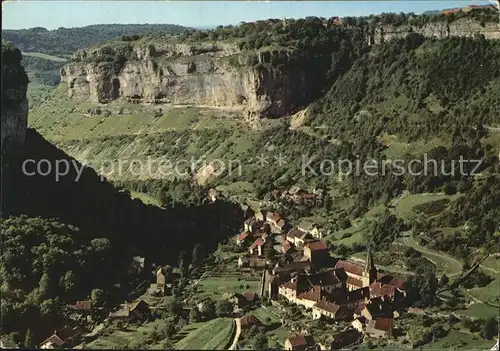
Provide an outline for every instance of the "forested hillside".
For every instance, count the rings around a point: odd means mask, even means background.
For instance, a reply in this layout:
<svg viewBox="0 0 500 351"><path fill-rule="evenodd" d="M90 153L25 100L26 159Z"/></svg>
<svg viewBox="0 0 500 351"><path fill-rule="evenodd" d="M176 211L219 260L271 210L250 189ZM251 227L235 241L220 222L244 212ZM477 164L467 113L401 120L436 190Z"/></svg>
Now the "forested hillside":
<svg viewBox="0 0 500 351"><path fill-rule="evenodd" d="M49 30L40 27L18 30L12 30L6 29L2 30L2 36L3 40L12 41L22 52L36 52L45 53L53 55L70 55L76 50L124 36L130 36L152 34L180 34L188 28L177 25L167 24L103 24L82 27L70 28L59 28L55 30Z"/></svg>

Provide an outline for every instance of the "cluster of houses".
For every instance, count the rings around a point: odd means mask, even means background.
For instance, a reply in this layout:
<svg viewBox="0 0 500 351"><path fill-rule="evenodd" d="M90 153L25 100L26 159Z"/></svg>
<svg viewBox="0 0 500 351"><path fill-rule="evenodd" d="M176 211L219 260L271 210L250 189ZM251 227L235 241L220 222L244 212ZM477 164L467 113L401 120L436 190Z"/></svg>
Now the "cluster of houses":
<svg viewBox="0 0 500 351"><path fill-rule="evenodd" d="M129 299L130 302L125 302L118 307L106 313L108 320L120 320L130 322L144 322L150 315L150 307L148 303L141 299ZM83 340L87 340L92 334L84 334L84 328L80 327L71 327L67 325L62 328L57 330L38 346L43 349L64 348L72 347ZM80 325L88 324L79 322L92 322L92 316L105 310L101 307L94 306L93 301L89 299L75 302L66 306L67 311L71 313L72 318ZM165 272L163 268L159 267L153 270L152 283L150 283L148 291L150 295L157 296L168 295L171 289L171 284L167 281ZM149 272L146 268L144 257L135 256L132 260L132 266L136 269L138 274Z"/></svg>
<svg viewBox="0 0 500 351"><path fill-rule="evenodd" d="M391 335L393 318L399 317L399 311L405 307L406 290L405 281L384 274L378 273L369 250L365 267L346 261L338 260L333 268L314 268L310 261L296 262L275 267L269 279L268 290L269 297L274 299L278 298L286 300L290 303L300 305L310 310L313 319L318 319L351 321L353 328L372 337L386 337ZM308 247L304 247L305 252Z"/></svg>
<svg viewBox="0 0 500 351"><path fill-rule="evenodd" d="M337 336L336 340L357 340L365 335L374 338L384 338L392 335L393 321L405 307L405 301L407 293L405 281L377 271L369 249L364 266L350 261L336 260L329 256L328 247L322 240L321 231L314 225L304 222L294 228L277 213L259 211L244 222L244 231L236 237L237 245L248 245L248 253L239 258L238 265L243 269L263 270L265 289L269 300L280 300L304 307L313 319L352 322L349 334ZM292 247L297 254L295 260L281 260L272 268L271 261L263 247L272 240L274 254L286 254ZM298 335L285 341L287 349L303 349L311 347L312 336Z"/></svg>
<svg viewBox="0 0 500 351"><path fill-rule="evenodd" d="M485 5L469 5L462 8L458 8L446 9L441 11L440 14L448 15L460 12L469 12L475 9L481 9L490 8L496 10L496 7L492 4L489 4Z"/></svg>
<svg viewBox="0 0 500 351"><path fill-rule="evenodd" d="M282 191L278 190L274 190L270 192L269 196L271 199L280 201L288 203L293 203L298 205L302 205L306 204L313 205L321 204L323 200L323 190L321 189L314 190L312 193L302 190L299 186L294 186L287 190Z"/></svg>
<svg viewBox="0 0 500 351"><path fill-rule="evenodd" d="M285 254L294 247L303 246L305 247L304 253L306 258L319 255L321 256L323 252L327 252L327 248L325 244L319 240L323 235L320 229L312 223L304 221L300 223L297 227L293 228L287 220L277 213L273 212L257 211L255 215L244 222L244 231L237 236L236 240L237 244L241 246L249 244L248 250L250 254L240 257L239 266L244 267L256 268L266 266L266 261L264 257L263 247L268 244L273 248L275 252Z"/></svg>
<svg viewBox="0 0 500 351"><path fill-rule="evenodd" d="M85 329L81 325L73 326L66 325L60 329L54 331L53 334L39 344L39 348L44 349L71 348L83 341L89 341L93 333L85 334ZM130 322L143 322L150 314L150 307L144 300L140 299L134 302L126 302L116 309L109 312L108 317L109 320L122 320ZM67 306L67 309L80 317L89 317L94 313L103 309L93 305L92 300L81 300Z"/></svg>

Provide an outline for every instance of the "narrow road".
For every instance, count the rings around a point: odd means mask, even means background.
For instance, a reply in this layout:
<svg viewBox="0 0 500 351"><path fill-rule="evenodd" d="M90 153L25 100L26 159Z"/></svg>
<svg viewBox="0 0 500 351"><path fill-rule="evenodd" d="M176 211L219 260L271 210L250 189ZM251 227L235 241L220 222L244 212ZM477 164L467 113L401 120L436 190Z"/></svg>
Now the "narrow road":
<svg viewBox="0 0 500 351"><path fill-rule="evenodd" d="M416 250L421 252L424 257L428 259L436 265L436 268L444 273L449 277L457 276L461 274L463 269L461 262L447 254L443 253L421 246L416 240L411 237L402 237L401 240L401 245L414 248Z"/></svg>
<svg viewBox="0 0 500 351"><path fill-rule="evenodd" d="M235 333L234 337L233 342L229 348L229 350L237 350L238 343L241 333L241 320L240 318L236 318L234 319L235 327Z"/></svg>

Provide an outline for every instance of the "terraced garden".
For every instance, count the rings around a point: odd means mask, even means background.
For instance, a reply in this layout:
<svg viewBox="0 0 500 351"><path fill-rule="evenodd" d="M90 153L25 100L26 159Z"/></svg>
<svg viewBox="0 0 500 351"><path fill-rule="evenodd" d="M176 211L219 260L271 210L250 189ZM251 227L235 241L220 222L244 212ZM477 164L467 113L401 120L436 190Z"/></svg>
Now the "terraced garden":
<svg viewBox="0 0 500 351"><path fill-rule="evenodd" d="M185 335L181 340L176 343L174 347L177 349L188 350L224 350L229 344L233 335L234 327L233 318L217 318L208 322L200 323L194 323L190 324L181 331L181 336Z"/></svg>

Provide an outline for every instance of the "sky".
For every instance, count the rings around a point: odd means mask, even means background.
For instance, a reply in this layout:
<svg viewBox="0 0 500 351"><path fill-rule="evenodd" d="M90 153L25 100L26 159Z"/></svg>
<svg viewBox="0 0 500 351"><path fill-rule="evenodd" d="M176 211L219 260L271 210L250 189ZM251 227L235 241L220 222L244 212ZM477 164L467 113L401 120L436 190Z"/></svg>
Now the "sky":
<svg viewBox="0 0 500 351"><path fill-rule="evenodd" d="M89 0L85 1L39 0L32 1L24 0L2 0L2 29L19 29L37 27L44 27L48 29L56 29L60 27L79 27L94 24L121 24L144 23L178 24L190 27L203 28L271 18L297 18L309 16L327 17L340 16L357 16L389 12L411 12L420 13L424 11L465 6L469 4L487 4L489 1L456 1L452 0L438 1L397 0L393 1L141 1L101 1Z"/></svg>

